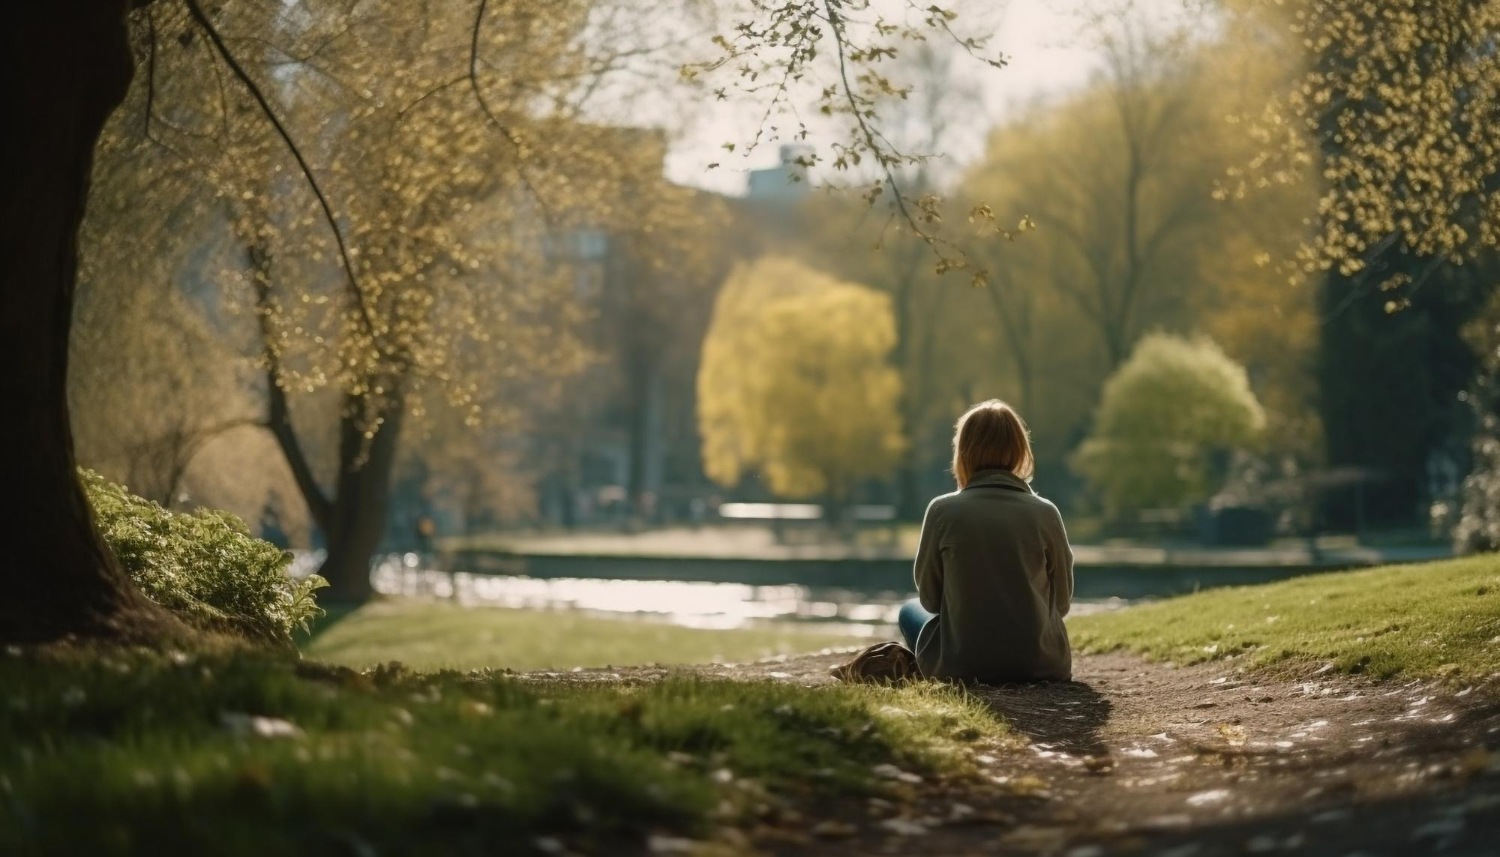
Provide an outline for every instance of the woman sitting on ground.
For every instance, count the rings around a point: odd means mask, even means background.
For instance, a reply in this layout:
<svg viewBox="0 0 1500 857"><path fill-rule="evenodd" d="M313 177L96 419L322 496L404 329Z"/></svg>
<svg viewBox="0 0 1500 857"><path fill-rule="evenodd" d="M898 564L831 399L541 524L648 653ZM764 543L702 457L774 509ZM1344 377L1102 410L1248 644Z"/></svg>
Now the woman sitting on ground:
<svg viewBox="0 0 1500 857"><path fill-rule="evenodd" d="M973 407L957 421L952 466L959 490L932 500L923 522L914 573L919 598L901 607L899 627L926 677L992 683L1071 679L1071 651L1063 619L1069 609L1073 589L1072 554L1059 510L1030 489L1034 460L1025 424L1010 406L993 399Z"/></svg>

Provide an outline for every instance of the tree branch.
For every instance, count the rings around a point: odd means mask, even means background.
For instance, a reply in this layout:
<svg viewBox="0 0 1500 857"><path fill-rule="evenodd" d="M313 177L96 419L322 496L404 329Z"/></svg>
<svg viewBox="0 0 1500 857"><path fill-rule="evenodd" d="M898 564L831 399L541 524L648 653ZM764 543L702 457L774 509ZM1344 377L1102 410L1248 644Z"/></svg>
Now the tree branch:
<svg viewBox="0 0 1500 857"><path fill-rule="evenodd" d="M312 517L321 529L327 532L332 520L333 504L319 485L295 431L285 390L280 385L279 368L273 368L277 362L272 356L267 369L268 393L268 415L266 425L277 441ZM267 355L274 354L273 348L267 348Z"/></svg>
<svg viewBox="0 0 1500 857"><path fill-rule="evenodd" d="M198 0L184 0L194 21L202 28L234 75L244 84L266 117L290 151L322 210L326 221L333 233L354 301L367 335L374 341L379 341L378 329L364 298L343 232L328 200L301 151L259 87L229 50L222 37L204 12Z"/></svg>
<svg viewBox="0 0 1500 857"><path fill-rule="evenodd" d="M266 362L267 390L267 418L265 424L275 438L314 521L326 534L332 521L333 504L319 484L292 423L289 401L282 383L283 371L270 317L272 309L269 282L269 257L255 246L247 246L246 254L255 272L256 313L262 336L262 349Z"/></svg>
<svg viewBox="0 0 1500 857"><path fill-rule="evenodd" d="M170 475L166 491L168 499L176 495L191 463L204 446L219 435L236 428L251 426L266 427L262 420L247 417L223 421L178 433L177 451L173 456Z"/></svg>
<svg viewBox="0 0 1500 857"><path fill-rule="evenodd" d="M825 1L825 8L834 37L838 56L840 77L845 98L854 119L883 174L885 182L892 192L896 206L900 214L916 234L926 242L932 244L934 239L920 228L906 206L895 176L881 150L876 136L870 128L856 100L855 93L847 72L846 43L846 32L841 16Z"/></svg>
<svg viewBox="0 0 1500 857"><path fill-rule="evenodd" d="M486 118L496 126L513 148L517 159L516 172L519 179L536 201L542 212L544 218L550 225L554 220L546 201L532 182L525 169L525 149L507 125L501 122L486 100L478 77L479 47L483 22L489 0L479 0L471 36L468 76L475 99Z"/></svg>

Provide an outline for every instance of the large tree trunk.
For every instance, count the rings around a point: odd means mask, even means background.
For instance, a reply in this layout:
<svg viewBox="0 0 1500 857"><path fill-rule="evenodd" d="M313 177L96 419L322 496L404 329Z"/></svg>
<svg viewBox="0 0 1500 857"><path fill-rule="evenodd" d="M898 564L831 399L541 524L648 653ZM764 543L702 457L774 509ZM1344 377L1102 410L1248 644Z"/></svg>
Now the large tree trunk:
<svg viewBox="0 0 1500 857"><path fill-rule="evenodd" d="M1321 512L1328 527L1354 530L1362 524L1388 526L1420 524L1425 518L1429 455L1467 432L1470 417L1458 396L1475 375L1476 359L1460 333L1488 289L1482 265L1439 268L1414 306L1394 314L1385 311L1383 295L1373 286L1331 271L1323 284L1319 305L1322 316L1317 368L1327 461L1335 469L1355 468L1366 472L1371 480L1359 494L1354 486L1331 491L1321 497ZM1425 262L1402 257L1396 261L1414 267Z"/></svg>
<svg viewBox="0 0 1500 857"><path fill-rule="evenodd" d="M336 487L325 532L328 553L320 574L330 582L326 600L344 603L362 603L373 594L369 567L384 535L389 505L391 480L398 447L403 406L398 398L382 405L383 420L371 439L364 436L367 417L362 417L364 402L352 399L340 424L339 468Z"/></svg>
<svg viewBox="0 0 1500 857"><path fill-rule="evenodd" d="M102 543L77 476L66 395L68 348L77 266L78 231L83 217L96 141L109 114L123 100L133 73L122 1L24 3L12 10L4 47L6 116L13 131L6 134L7 153L3 161L3 233L0 237L0 365L0 397L9 411L0 423L0 465L11 501L5 514L4 557L0 570L0 642L42 642L69 635L145 638L178 626L136 590Z"/></svg>
<svg viewBox="0 0 1500 857"><path fill-rule="evenodd" d="M339 425L338 463L333 493L324 492L292 421L289 399L276 382L276 368L268 371L268 425L291 470L315 526L324 535L328 554L318 572L331 584L320 600L343 603L360 603L371 598L370 564L384 537L390 503L391 484L399 443L404 402L398 392L382 403L378 414L368 413L370 403L359 397L347 396ZM376 417L383 417L369 439L364 434Z"/></svg>

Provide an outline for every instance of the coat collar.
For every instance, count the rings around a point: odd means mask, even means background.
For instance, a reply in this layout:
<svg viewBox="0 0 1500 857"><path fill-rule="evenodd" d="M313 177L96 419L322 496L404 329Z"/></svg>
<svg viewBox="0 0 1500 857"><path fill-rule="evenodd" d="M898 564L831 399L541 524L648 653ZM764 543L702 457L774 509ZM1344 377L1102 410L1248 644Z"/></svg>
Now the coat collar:
<svg viewBox="0 0 1500 857"><path fill-rule="evenodd" d="M993 486L1030 493L1035 493L1027 482L1008 470L998 469L986 469L975 472L964 490L984 486Z"/></svg>

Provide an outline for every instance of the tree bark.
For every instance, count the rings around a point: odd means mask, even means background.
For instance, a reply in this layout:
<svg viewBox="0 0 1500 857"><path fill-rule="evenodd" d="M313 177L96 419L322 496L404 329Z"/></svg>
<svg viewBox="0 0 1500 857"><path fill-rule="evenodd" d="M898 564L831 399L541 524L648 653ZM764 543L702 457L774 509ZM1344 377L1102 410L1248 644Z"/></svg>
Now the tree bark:
<svg viewBox="0 0 1500 857"><path fill-rule="evenodd" d="M0 397L10 411L0 425L0 466L12 501L5 516L4 563L0 567L0 642L46 642L70 635L145 639L182 628L135 589L102 541L77 476L66 394L69 338L78 260L78 233L84 214L95 144L110 113L123 100L133 73L123 1L63 0L17 6L5 31L5 111L13 131L5 135L7 152L3 162L3 233L0 237L0 363Z"/></svg>
<svg viewBox="0 0 1500 857"><path fill-rule="evenodd" d="M343 603L361 603L374 595L369 568L384 535L389 504L391 480L398 448L403 404L398 395L382 404L378 415L384 418L371 439L364 436L369 415L364 410L366 401L351 397L346 403L346 411L340 422L339 465L336 487L326 528L327 557L319 573L330 583L325 600Z"/></svg>
<svg viewBox="0 0 1500 857"><path fill-rule="evenodd" d="M382 403L378 412L370 415L368 401L358 396L347 396L339 425L338 464L333 493L327 493L319 483L293 423L288 398L277 382L278 368L273 361L268 371L268 427L277 441L315 525L324 535L328 554L318 572L331 584L319 600L342 603L362 603L374 595L369 567L384 537L390 503L391 485L399 444L404 402L398 392ZM366 426L372 424L372 416L381 418L372 438L365 438Z"/></svg>

